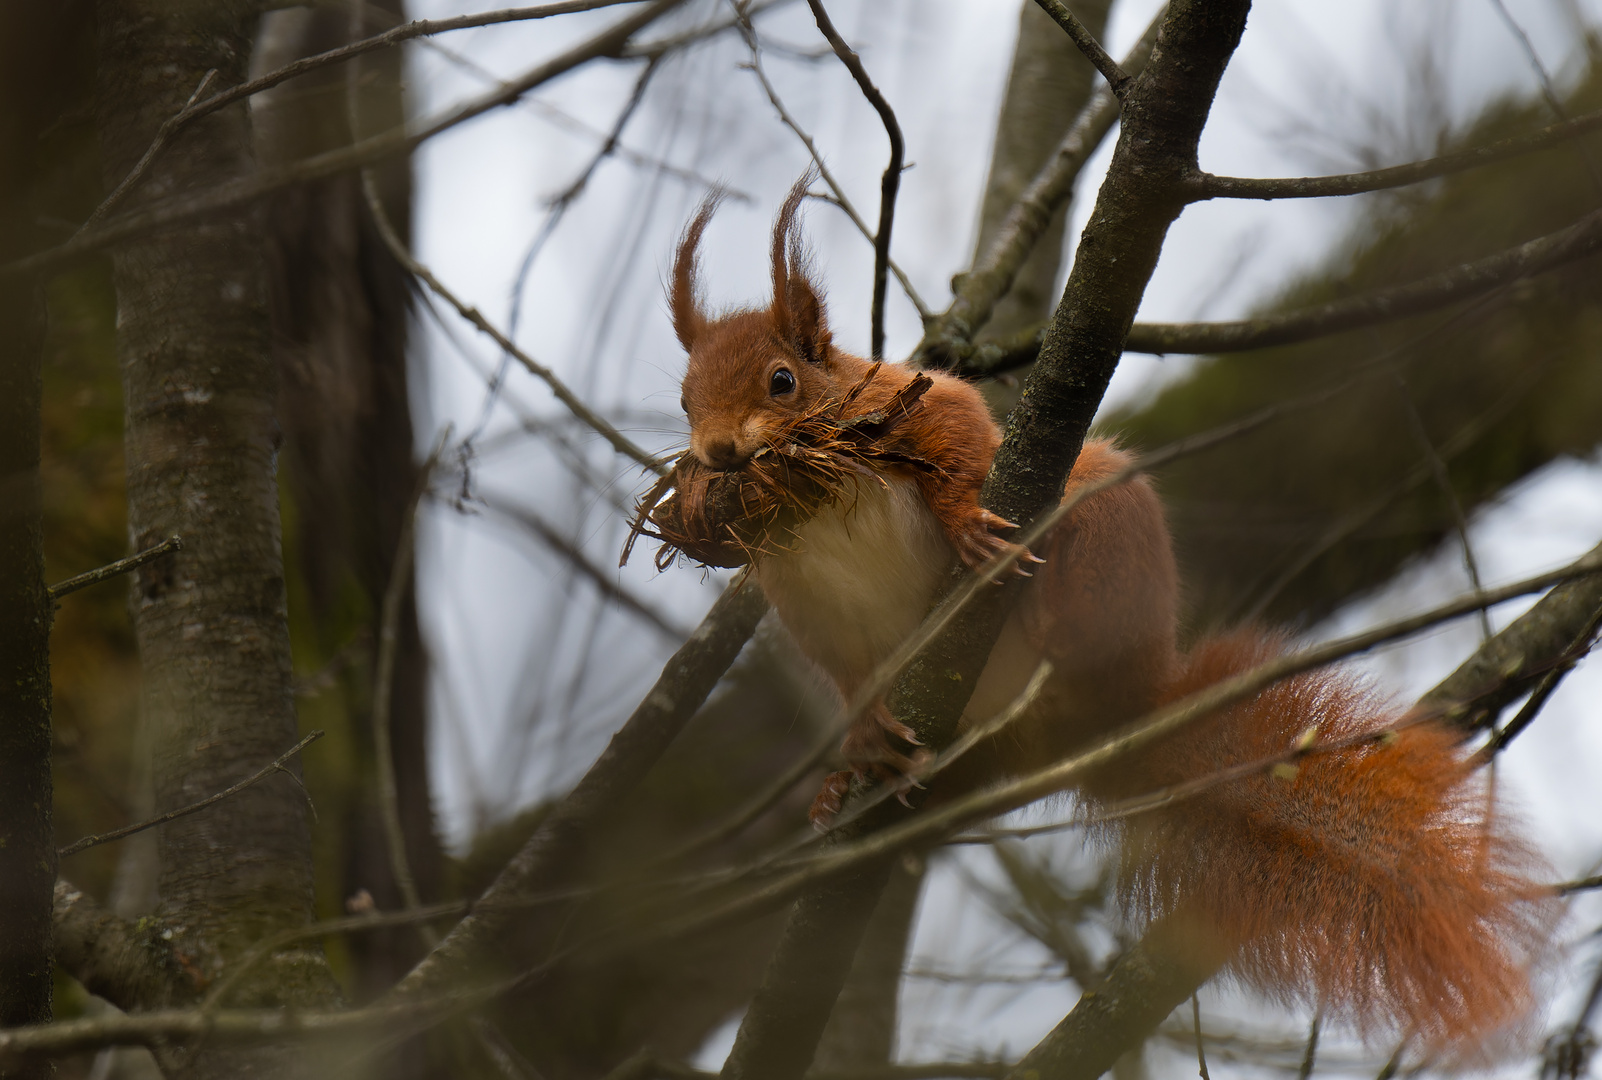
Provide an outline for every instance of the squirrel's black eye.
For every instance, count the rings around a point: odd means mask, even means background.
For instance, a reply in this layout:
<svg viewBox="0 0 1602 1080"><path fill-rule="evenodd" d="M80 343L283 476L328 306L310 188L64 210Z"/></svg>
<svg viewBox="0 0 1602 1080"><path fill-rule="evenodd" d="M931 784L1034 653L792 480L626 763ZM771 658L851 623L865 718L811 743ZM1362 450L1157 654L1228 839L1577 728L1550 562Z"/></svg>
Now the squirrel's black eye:
<svg viewBox="0 0 1602 1080"><path fill-rule="evenodd" d="M781 396L796 390L796 381L794 375L788 369L779 368L772 375L770 379L770 396Z"/></svg>
<svg viewBox="0 0 1602 1080"><path fill-rule="evenodd" d="M680 403L681 409L687 416L688 413L687 398L681 395Z"/></svg>

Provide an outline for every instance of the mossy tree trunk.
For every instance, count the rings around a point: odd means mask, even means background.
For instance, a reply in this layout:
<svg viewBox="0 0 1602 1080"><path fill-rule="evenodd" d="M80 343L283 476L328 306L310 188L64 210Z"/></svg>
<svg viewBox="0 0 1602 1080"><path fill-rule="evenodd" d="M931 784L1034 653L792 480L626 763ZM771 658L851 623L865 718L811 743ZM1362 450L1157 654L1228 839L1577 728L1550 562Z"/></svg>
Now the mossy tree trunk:
<svg viewBox="0 0 1602 1080"><path fill-rule="evenodd" d="M208 220L128 245L114 254L119 356L125 397L129 530L136 549L180 533L186 549L138 571L130 598L144 676L142 708L154 722L152 772L157 810L182 806L226 787L277 757L296 740L276 478L280 434L276 420L277 378L269 343L266 274L259 225L251 215ZM177 951L202 982L257 939L312 918L312 863L306 798L293 776L278 776L161 830L158 891ZM252 3L146 1L100 4L98 118L108 188L128 173L165 119L176 113L209 70L222 87L244 81L259 8ZM250 171L254 165L247 112L237 105L187 127L160 156L139 191L147 197L211 188ZM237 1000L241 1003L317 1003L331 1000L335 987L319 951L303 949L269 964ZM198 1075L224 1075L245 1067L251 1053L208 1052L191 1070Z"/></svg>

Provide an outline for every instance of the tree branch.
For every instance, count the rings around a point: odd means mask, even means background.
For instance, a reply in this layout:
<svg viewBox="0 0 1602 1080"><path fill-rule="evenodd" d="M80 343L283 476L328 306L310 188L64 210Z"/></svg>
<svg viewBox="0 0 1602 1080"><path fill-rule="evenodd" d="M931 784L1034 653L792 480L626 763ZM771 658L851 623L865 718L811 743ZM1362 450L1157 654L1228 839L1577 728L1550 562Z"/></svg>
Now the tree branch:
<svg viewBox="0 0 1602 1080"><path fill-rule="evenodd" d="M183 539L175 535L160 543L133 555L79 575L69 578L49 587L48 592L51 601L56 601L65 596L102 581L130 572L167 553L183 550Z"/></svg>
<svg viewBox="0 0 1602 1080"><path fill-rule="evenodd" d="M548 812L534 834L441 944L413 969L390 996L403 1001L448 988L484 959L532 890L566 882L573 872L591 828L620 799L633 790L697 710L737 656L768 608L763 594L742 576L729 586L687 642L669 659L655 685L575 788Z"/></svg>
<svg viewBox="0 0 1602 1080"><path fill-rule="evenodd" d="M803 129L786 107L768 77L761 61L760 43L749 20L749 13L742 13L740 26L751 55L749 68L759 81L780 119L797 137L807 149L820 175L832 193L834 202L847 216L865 239L877 246L876 238L828 167L826 162L809 133ZM908 299L917 310L921 319L927 321L932 314L903 271L887 253L887 266L896 277Z"/></svg>
<svg viewBox="0 0 1602 1080"><path fill-rule="evenodd" d="M247 778L202 800L157 816L146 821L112 830L106 833L86 836L58 850L58 858L65 858L97 845L118 840L203 810L240 792L284 769L286 763L326 733L319 729L311 732L278 758Z"/></svg>
<svg viewBox="0 0 1602 1080"><path fill-rule="evenodd" d="M1011 288L1013 281L1041 236L1045 234L1058 207L1067 200L1084 165L1120 117L1119 102L1105 87L1091 97L1050 159L1019 197L986 250L968 271L953 280L955 294L949 307L926 326L925 335L911 358L916 366L954 368L971 348L972 339L988 320L997 302ZM1168 7L1161 8L1120 65L1132 77L1138 77L1150 57Z"/></svg>
<svg viewBox="0 0 1602 1080"><path fill-rule="evenodd" d="M259 169L255 173L202 191L178 195L116 217L58 246L0 266L0 277L41 273L58 268L82 256L128 240L253 202L285 187L360 169L409 152L430 138L496 108L514 103L530 90L592 60L618 55L635 32L676 8L684 0L658 0L619 21L601 33L540 64L514 80L414 127L397 128L284 166Z"/></svg>
<svg viewBox="0 0 1602 1080"><path fill-rule="evenodd" d="M92 898L60 878L55 882L52 918L52 938L57 963L89 990L125 1010L155 1008L181 995L170 941L160 938L156 924L143 928L102 908Z"/></svg>
<svg viewBox="0 0 1602 1080"><path fill-rule="evenodd" d="M1136 1045L1173 1009L1224 964L1220 957L1213 970L1180 960L1186 950L1164 948L1162 937L1149 932L1145 940L1116 964L1098 993L1086 996L1010 1076L1022 1079L1030 1066L1043 1075L1078 1080L1094 1080L1130 1047ZM1520 674L1556 663L1578 634L1593 623L1597 603L1602 600L1602 575L1593 574L1558 586L1531 610L1477 650L1458 670L1416 702L1412 713L1445 716L1472 730L1483 726L1505 702L1515 699L1531 679ZM1558 886L1563 894L1593 886L1589 879ZM1581 561L1602 562L1601 545Z"/></svg>
<svg viewBox="0 0 1602 1080"><path fill-rule="evenodd" d="M452 306L458 314L492 339L506 353L514 357L532 374L544 381L558 399L575 417L598 433L618 452L640 464L659 473L665 472L664 466L581 400L556 374L523 351L473 306L468 305L447 288L425 265L415 259L396 233L380 201L374 181L369 171L363 170L362 187L377 230L393 256L410 273Z"/></svg>
<svg viewBox="0 0 1602 1080"><path fill-rule="evenodd" d="M1519 245L1403 285L1376 290L1308 308L1234 321L1186 323L1134 323L1126 341L1127 351L1168 354L1236 352L1306 341L1417 315L1484 294L1519 280L1555 269L1602 251L1602 211L1594 211L1567 227ZM958 351L958 371L969 378L993 375L1034 362L1046 332L1043 326L1002 344Z"/></svg>
<svg viewBox="0 0 1602 1080"><path fill-rule="evenodd" d="M889 161L881 178L881 198L879 222L874 238L875 258L871 313L871 357L882 359L884 340L884 313L891 235L904 151L903 137L893 110L869 77L859 57L837 32L820 0L807 0L819 29L858 85L860 90L881 118L890 146Z"/></svg>
<svg viewBox="0 0 1602 1080"><path fill-rule="evenodd" d="M1094 35L1089 32L1062 0L1036 0L1037 5L1050 16L1067 34L1076 46L1106 80L1113 95L1121 100L1125 96L1132 79L1106 52Z"/></svg>
<svg viewBox="0 0 1602 1080"><path fill-rule="evenodd" d="M1568 227L1508 249L1403 285L1379 290L1296 311L1250 319L1212 323L1138 323L1131 328L1126 346L1131 351L1155 353L1203 353L1241 351L1308 340L1423 313L1586 257L1602 248L1602 211L1593 211Z"/></svg>
<svg viewBox="0 0 1602 1080"><path fill-rule="evenodd" d="M1217 198L1274 200L1278 199L1344 196L1401 187L1488 165L1558 145L1602 128L1602 109L1523 135L1511 137L1490 144L1411 163L1356 173L1300 178L1247 178L1220 176L1198 171L1187 178L1188 197L1195 201Z"/></svg>

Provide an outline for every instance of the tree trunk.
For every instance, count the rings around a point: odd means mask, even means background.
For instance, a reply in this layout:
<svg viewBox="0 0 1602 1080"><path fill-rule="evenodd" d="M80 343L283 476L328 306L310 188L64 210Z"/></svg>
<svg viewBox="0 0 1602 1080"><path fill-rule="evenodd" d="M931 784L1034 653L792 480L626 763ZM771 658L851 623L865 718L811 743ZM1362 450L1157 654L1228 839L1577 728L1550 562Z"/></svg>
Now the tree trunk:
<svg viewBox="0 0 1602 1080"><path fill-rule="evenodd" d="M185 550L142 567L135 576L131 606L144 674L142 708L154 721L152 775L157 810L180 807L230 785L280 755L296 738L275 470L280 437L275 419L277 380L269 345L265 267L258 224L249 213L199 223L132 244L114 254L119 359L124 381L130 534L137 549L176 533L186 538ZM273 778L161 829L158 891L177 952L200 984L264 935L308 922L312 915L312 861L305 798L294 774ZM99 12L99 127L108 186L116 184L140 157L163 121L178 111L210 69L221 87L244 81L256 16L254 3L102 2ZM159 157L139 190L160 196L212 187L249 172L254 166L247 112L240 104L188 126ZM327 1003L335 989L320 953L308 948L267 964L235 1000L240 1003ZM199 1075L233 1074L277 1059L260 1052L207 1051L192 1071Z"/></svg>
<svg viewBox="0 0 1602 1080"><path fill-rule="evenodd" d="M292 613L298 660L311 671L327 665L355 640L378 640L380 608L417 477L406 372L408 281L372 227L357 174L292 188L267 203L267 244L273 341L281 380L279 414L285 435L285 469L294 516L290 535L292 599L306 610ZM366 890L386 910L401 906L374 796L376 768L371 731L371 665L349 665L338 689L308 703L318 725L355 746L353 773L324 786L324 818L341 822L334 838L340 897ZM413 589L408 589L401 610L391 715L396 781L409 862L424 900L437 899L445 859L435 829L427 769L425 699L427 660L418 629ZM350 143L345 67L336 66L293 81L257 98L252 112L258 151L265 163L282 165ZM264 17L252 69L263 71L344 44L352 31L347 11L337 8L275 10ZM352 938L357 998L369 998L390 987L421 957L420 940L412 927ZM403 122L401 52L392 48L361 58L358 105L363 135L386 130ZM404 237L409 231L410 164L400 160L376 170L384 206ZM398 2L366 4L369 34L405 20Z"/></svg>
<svg viewBox="0 0 1602 1080"><path fill-rule="evenodd" d="M43 577L40 464L41 360L45 327L43 300L34 280L10 277L0 281L0 1028L47 1022L51 1019L52 964L50 919L56 864L52 819L49 635L51 608ZM36 248L32 186L48 64L48 13L24 0L10 0L0 7L0 262L20 257ZM0 1071L7 1076L51 1076L49 1062Z"/></svg>

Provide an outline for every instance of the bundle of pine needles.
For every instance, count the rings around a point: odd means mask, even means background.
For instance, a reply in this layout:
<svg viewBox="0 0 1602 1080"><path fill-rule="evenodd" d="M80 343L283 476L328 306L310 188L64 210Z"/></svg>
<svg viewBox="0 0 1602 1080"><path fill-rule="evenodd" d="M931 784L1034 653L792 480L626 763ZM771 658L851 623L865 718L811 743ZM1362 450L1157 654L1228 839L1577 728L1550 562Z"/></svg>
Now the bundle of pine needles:
<svg viewBox="0 0 1602 1080"><path fill-rule="evenodd" d="M916 408L933 381L921 373L879 408L855 413L850 411L882 367L875 364L842 399L827 402L790 422L771 442L737 470L714 470L688 452L640 500L619 565L625 564L639 535L661 540L654 564L664 570L681 553L706 566L735 567L749 564L762 555L794 550L794 531L822 509L854 495L859 483L885 483L882 470L891 466L936 472L934 464L884 445L885 435Z"/></svg>

